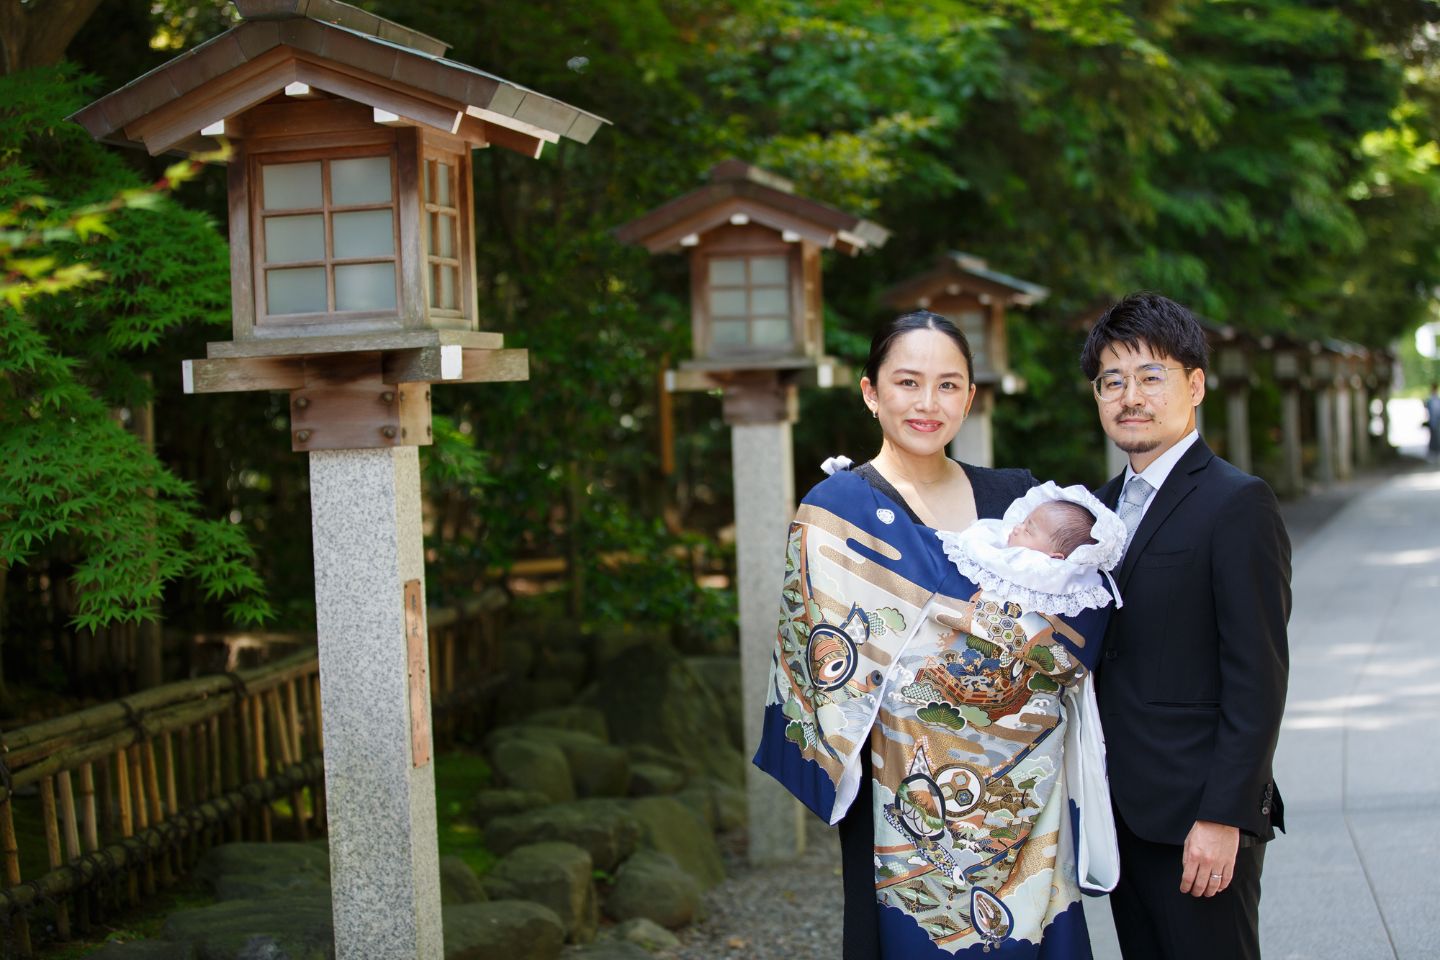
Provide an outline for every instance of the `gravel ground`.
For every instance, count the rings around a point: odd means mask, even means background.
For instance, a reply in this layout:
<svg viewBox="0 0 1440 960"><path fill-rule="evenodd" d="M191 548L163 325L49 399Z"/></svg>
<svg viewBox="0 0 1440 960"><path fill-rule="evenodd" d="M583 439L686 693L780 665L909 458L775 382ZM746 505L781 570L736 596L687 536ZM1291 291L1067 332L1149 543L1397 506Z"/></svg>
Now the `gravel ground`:
<svg viewBox="0 0 1440 960"><path fill-rule="evenodd" d="M807 818L807 852L795 863L773 867L756 868L746 864L744 831L733 831L720 837L728 878L705 896L706 919L679 932L681 947L665 955L678 960L833 960L839 955L842 902L838 833L815 817Z"/></svg>

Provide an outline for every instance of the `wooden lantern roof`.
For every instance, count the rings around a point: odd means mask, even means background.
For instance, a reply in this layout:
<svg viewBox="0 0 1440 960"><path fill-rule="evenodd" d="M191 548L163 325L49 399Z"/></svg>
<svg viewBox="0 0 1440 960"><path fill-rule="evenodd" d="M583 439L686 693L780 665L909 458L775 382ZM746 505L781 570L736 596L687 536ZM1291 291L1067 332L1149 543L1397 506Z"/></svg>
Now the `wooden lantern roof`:
<svg viewBox="0 0 1440 960"><path fill-rule="evenodd" d="M820 247L854 255L863 250L882 246L890 234L884 227L795 193L793 184L782 177L738 160L727 160L711 169L706 186L669 202L616 229L616 237L623 242L644 245L651 253L672 252L697 243L701 235L722 225L753 223L775 230L789 240L804 240Z"/></svg>
<svg viewBox="0 0 1440 960"><path fill-rule="evenodd" d="M979 298L984 302L996 302L1006 305L1029 306L1043 301L1050 294L1047 288L991 269L984 259L967 253L951 251L940 256L932 268L897 284L882 295L882 301L891 308L905 310L931 303L949 297L969 295Z"/></svg>
<svg viewBox="0 0 1440 960"><path fill-rule="evenodd" d="M376 121L435 128L478 147L494 144L537 158L545 143L567 138L585 144L607 120L479 69L444 58L448 44L336 0L234 0L243 22L79 110L73 117L99 140L144 148L152 154L213 151L212 135L244 136L243 123L227 129L225 121L278 94L305 95L313 90L373 107Z"/></svg>

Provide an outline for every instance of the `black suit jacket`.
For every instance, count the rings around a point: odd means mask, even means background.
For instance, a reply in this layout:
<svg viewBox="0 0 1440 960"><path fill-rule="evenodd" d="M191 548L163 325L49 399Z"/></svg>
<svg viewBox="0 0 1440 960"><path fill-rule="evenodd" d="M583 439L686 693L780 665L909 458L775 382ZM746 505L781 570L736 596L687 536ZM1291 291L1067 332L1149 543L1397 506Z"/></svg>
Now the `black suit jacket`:
<svg viewBox="0 0 1440 960"><path fill-rule="evenodd" d="M1120 815L1136 835L1155 842L1182 844L1196 819L1235 825L1264 841L1273 838L1273 828L1283 828L1283 805L1273 781L1272 761L1283 711L1288 675L1287 623L1291 607L1290 544L1272 491L1263 481L1238 470L1198 440L1185 453L1153 497L1115 578L1125 605L1112 614L1097 679L1097 694L1106 740L1111 791ZM1123 472L1096 492L1113 509L1122 491Z"/></svg>

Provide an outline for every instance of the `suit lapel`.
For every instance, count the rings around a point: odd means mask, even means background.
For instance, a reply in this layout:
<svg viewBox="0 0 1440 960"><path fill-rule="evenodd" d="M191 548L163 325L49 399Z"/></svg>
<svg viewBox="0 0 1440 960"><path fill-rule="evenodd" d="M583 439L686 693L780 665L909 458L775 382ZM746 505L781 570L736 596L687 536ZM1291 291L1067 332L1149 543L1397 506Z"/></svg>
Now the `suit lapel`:
<svg viewBox="0 0 1440 960"><path fill-rule="evenodd" d="M1117 506L1122 487L1122 482L1125 475L1123 471L1096 490L1094 494L1105 506L1113 511Z"/></svg>
<svg viewBox="0 0 1440 960"><path fill-rule="evenodd" d="M1116 580L1123 594L1138 558L1144 551L1150 539L1173 511L1199 484L1201 472L1214 456L1202 439L1197 439L1181 458L1154 496L1128 548Z"/></svg>

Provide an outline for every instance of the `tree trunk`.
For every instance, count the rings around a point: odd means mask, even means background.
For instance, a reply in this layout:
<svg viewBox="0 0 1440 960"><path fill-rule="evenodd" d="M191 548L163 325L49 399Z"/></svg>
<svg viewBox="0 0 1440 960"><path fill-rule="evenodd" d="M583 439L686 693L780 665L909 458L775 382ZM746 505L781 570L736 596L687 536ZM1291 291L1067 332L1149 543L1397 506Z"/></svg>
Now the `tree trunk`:
<svg viewBox="0 0 1440 960"><path fill-rule="evenodd" d="M0 0L0 74L9 74L24 69L54 65L62 59L69 43L99 6L101 0L35 0L27 5L20 0Z"/></svg>

